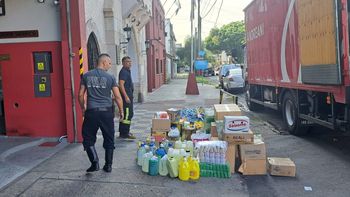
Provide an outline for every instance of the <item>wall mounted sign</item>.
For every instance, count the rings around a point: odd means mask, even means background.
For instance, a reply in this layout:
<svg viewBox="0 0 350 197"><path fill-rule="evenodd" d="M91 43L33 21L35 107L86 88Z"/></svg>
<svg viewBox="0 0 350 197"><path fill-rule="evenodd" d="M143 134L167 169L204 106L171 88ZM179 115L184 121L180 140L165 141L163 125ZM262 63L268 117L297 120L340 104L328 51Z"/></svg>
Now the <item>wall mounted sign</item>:
<svg viewBox="0 0 350 197"><path fill-rule="evenodd" d="M38 30L26 30L24 31L10 31L0 32L0 39L4 39L17 38L22 38L35 37L39 37L39 35Z"/></svg>
<svg viewBox="0 0 350 197"><path fill-rule="evenodd" d="M4 16L5 14L5 0L0 0L0 16Z"/></svg>
<svg viewBox="0 0 350 197"><path fill-rule="evenodd" d="M5 61L10 60L10 55L8 54L0 54L0 61Z"/></svg>

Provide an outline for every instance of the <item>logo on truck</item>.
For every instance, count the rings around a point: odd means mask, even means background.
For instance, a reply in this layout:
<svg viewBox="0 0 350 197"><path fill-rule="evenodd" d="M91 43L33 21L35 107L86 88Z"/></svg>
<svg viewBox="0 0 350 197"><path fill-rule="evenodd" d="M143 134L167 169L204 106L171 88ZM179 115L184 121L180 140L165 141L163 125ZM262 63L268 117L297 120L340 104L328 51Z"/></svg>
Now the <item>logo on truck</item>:
<svg viewBox="0 0 350 197"><path fill-rule="evenodd" d="M249 125L248 121L244 120L235 120L230 122L229 122L227 126L227 129L230 131L243 131L248 130L248 123Z"/></svg>
<svg viewBox="0 0 350 197"><path fill-rule="evenodd" d="M258 38L263 36L264 34L264 23L261 24L255 27L249 31L247 33L247 39L248 43L250 41L252 41Z"/></svg>

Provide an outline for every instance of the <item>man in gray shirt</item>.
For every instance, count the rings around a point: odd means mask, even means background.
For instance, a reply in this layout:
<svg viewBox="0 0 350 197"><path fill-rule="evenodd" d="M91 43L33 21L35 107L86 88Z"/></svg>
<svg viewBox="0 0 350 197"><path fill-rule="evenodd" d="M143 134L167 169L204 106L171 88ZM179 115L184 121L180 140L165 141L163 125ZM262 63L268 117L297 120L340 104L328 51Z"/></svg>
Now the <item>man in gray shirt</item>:
<svg viewBox="0 0 350 197"><path fill-rule="evenodd" d="M99 161L95 147L96 135L99 128L101 129L104 141L103 142L103 146L105 150L105 163L103 170L107 172L111 172L112 168L114 145L114 136L115 132L114 127L114 111L112 108L112 101L111 92L113 92L114 98L118 106L121 120L123 119L123 103L117 84L115 77L107 72L111 67L111 60L109 54L101 54L98 59L98 64L96 68L84 74L82 78L79 93L79 103L84 115L84 119L82 127L83 145L91 164L90 168L87 169L87 172L99 171ZM85 107L85 93L87 93L87 107Z"/></svg>

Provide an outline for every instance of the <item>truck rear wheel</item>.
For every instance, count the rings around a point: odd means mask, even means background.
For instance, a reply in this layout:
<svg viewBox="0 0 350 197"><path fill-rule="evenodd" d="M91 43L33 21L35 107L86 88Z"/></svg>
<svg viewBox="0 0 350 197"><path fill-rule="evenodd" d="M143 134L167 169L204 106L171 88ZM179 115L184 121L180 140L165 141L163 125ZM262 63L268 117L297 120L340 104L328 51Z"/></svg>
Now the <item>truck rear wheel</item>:
<svg viewBox="0 0 350 197"><path fill-rule="evenodd" d="M307 133L308 128L301 125L301 120L300 122L299 114L297 106L297 100L293 94L289 92L288 92L284 95L283 100L283 109L282 107L283 118L286 125L289 133L295 135L299 136L304 135Z"/></svg>

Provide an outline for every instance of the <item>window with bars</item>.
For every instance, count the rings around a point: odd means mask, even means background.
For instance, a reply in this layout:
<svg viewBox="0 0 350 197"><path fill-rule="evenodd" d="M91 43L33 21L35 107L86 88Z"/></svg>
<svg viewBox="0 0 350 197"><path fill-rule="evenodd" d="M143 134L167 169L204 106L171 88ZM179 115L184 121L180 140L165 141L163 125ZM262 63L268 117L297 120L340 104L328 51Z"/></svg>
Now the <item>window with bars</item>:
<svg viewBox="0 0 350 197"><path fill-rule="evenodd" d="M100 53L99 50L95 34L92 32L89 37L88 40L87 46L88 60L88 70L90 70L94 69L97 63L98 57Z"/></svg>

